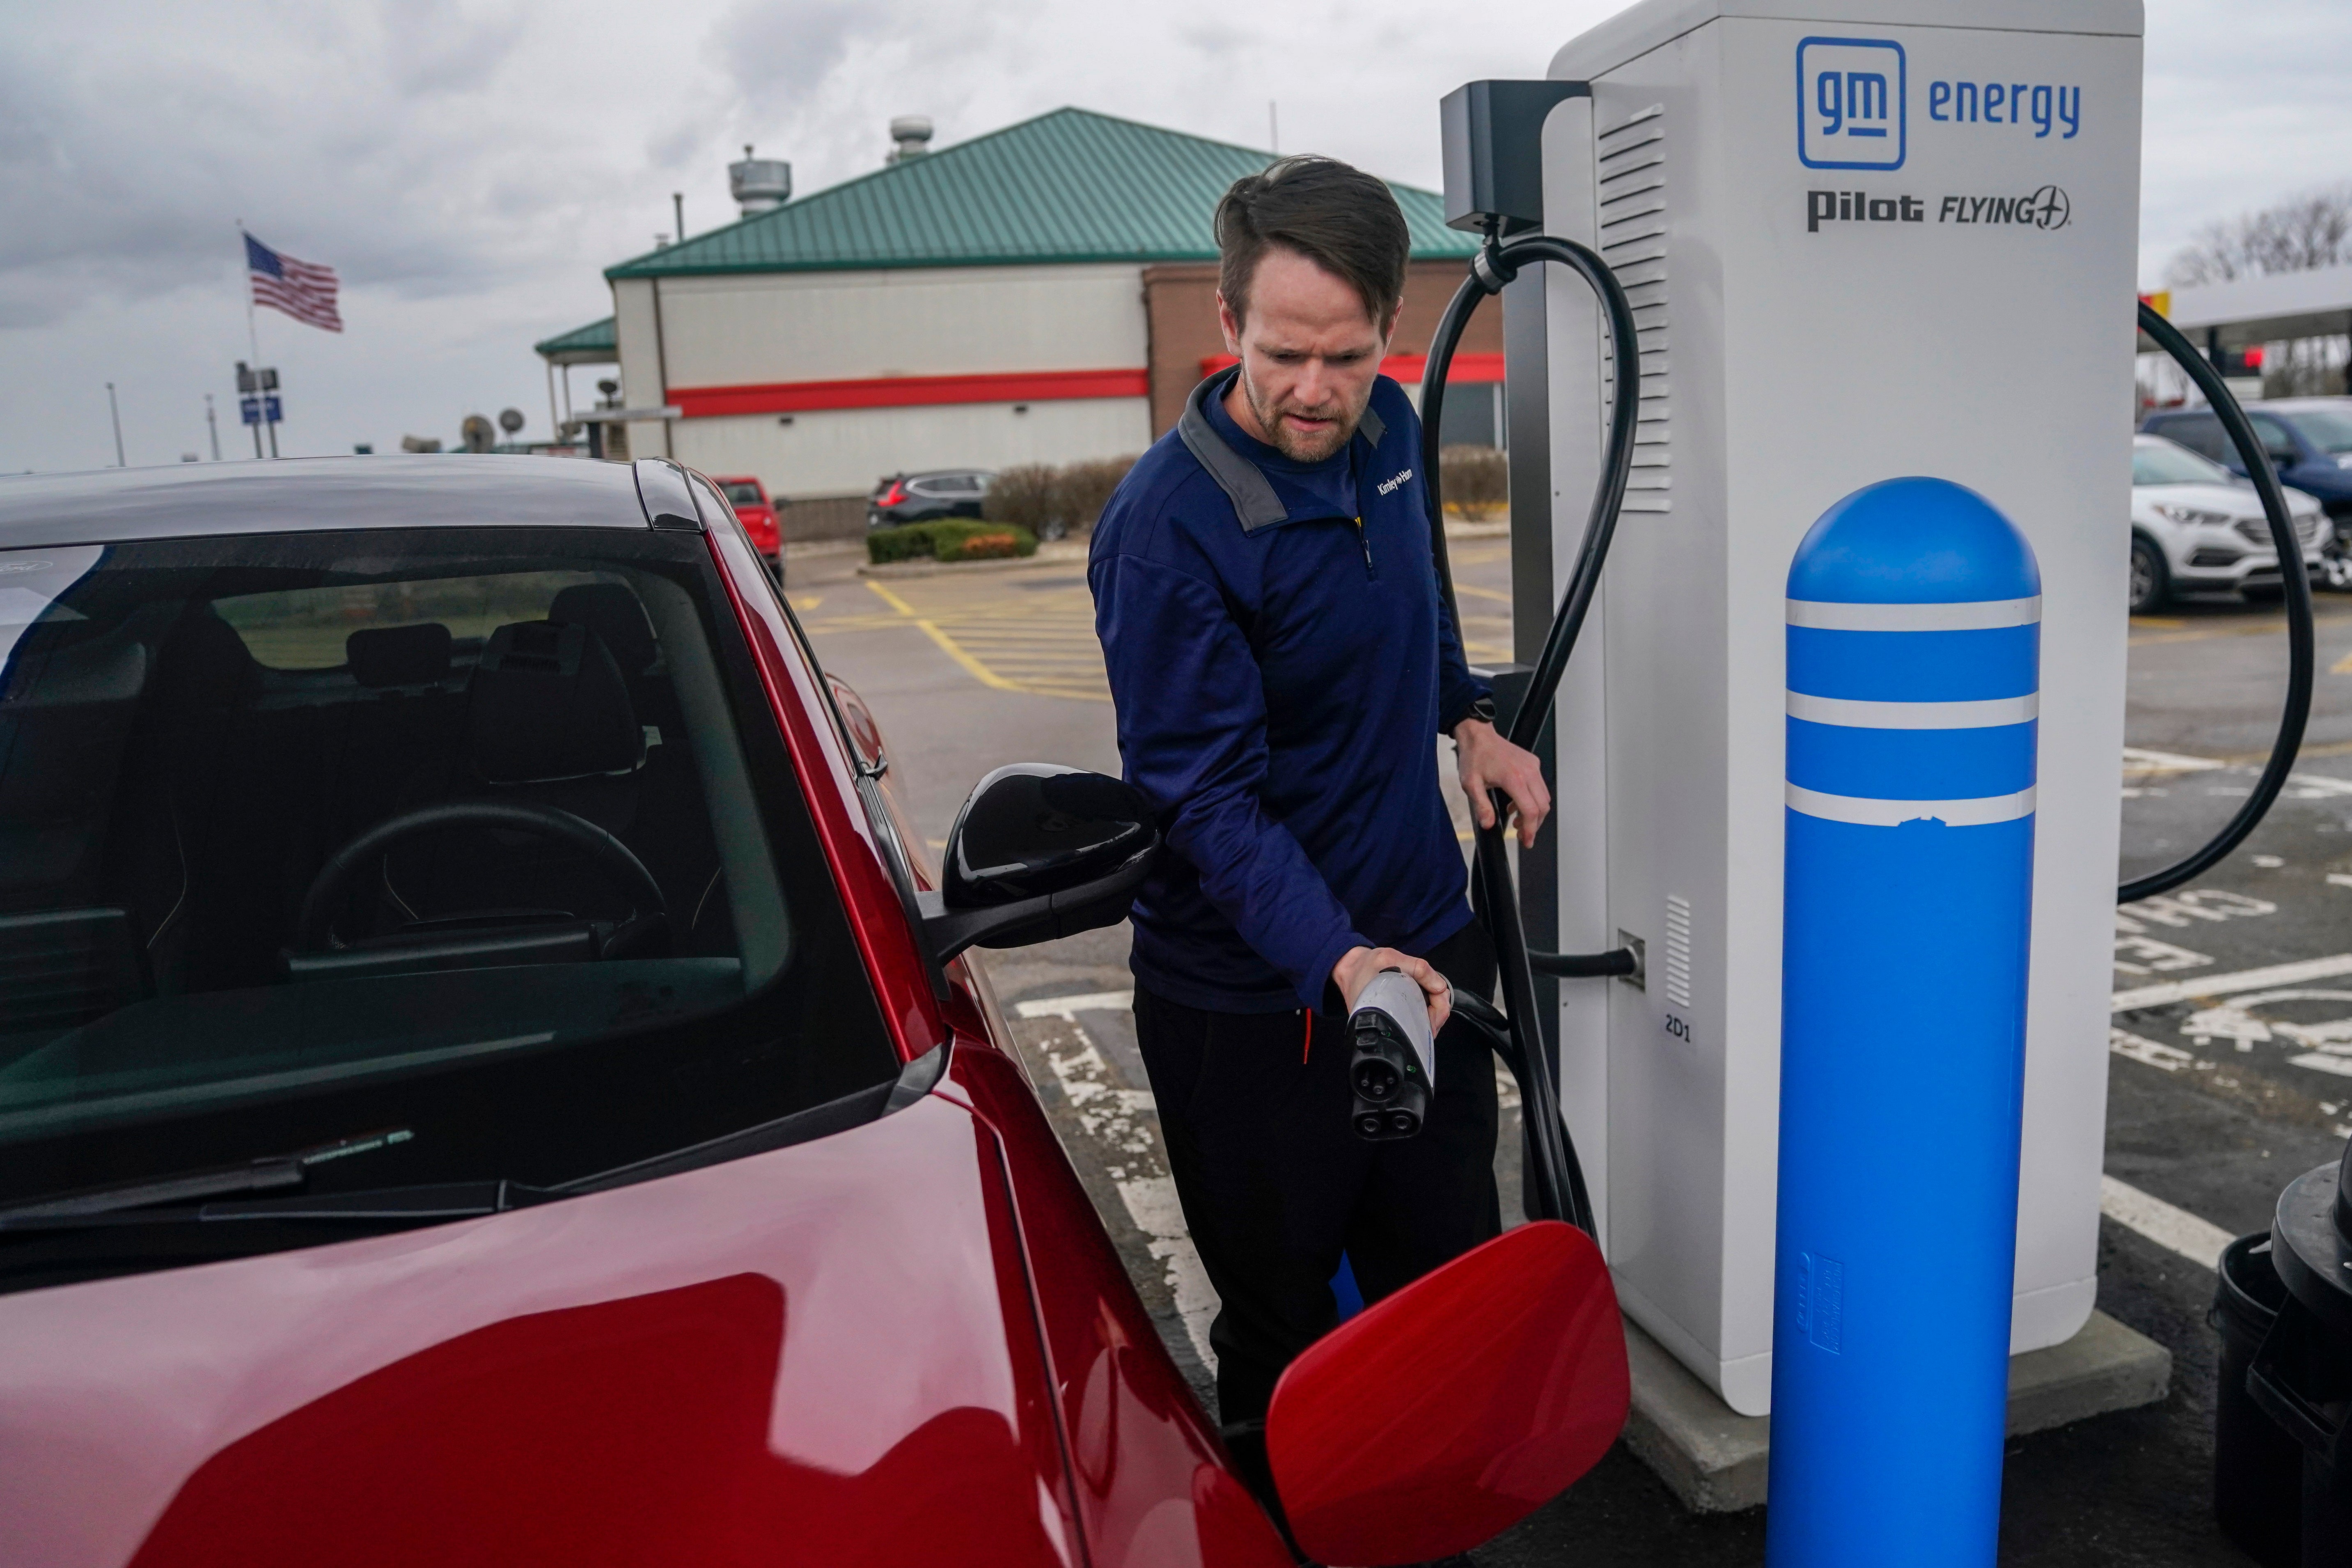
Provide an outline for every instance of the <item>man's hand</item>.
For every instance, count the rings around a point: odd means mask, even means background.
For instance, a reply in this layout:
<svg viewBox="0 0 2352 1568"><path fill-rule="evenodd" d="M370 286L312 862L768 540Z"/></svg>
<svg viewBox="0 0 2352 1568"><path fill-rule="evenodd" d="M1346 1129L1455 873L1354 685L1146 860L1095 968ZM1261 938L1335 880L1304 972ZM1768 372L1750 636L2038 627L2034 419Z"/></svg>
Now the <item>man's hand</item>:
<svg viewBox="0 0 2352 1568"><path fill-rule="evenodd" d="M1433 1035L1443 1028L1451 1012L1451 986L1449 981L1424 961L1388 947L1359 947L1349 950L1334 966L1332 976L1351 1016L1361 993L1381 971L1394 967L1423 986L1425 994Z"/></svg>
<svg viewBox="0 0 2352 1568"><path fill-rule="evenodd" d="M1538 760L1529 752L1512 743L1484 720L1465 719L1454 730L1459 778L1481 829L1494 826L1495 816L1489 791L1501 790L1513 805L1512 816L1523 848L1532 849L1538 828L1550 810L1551 802Z"/></svg>

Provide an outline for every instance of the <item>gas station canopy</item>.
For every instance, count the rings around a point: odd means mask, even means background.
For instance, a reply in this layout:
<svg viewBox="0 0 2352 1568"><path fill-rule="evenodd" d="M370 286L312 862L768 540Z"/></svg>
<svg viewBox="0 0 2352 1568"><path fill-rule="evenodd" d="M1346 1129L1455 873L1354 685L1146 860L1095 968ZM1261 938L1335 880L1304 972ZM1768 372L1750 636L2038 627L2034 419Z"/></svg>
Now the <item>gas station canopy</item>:
<svg viewBox="0 0 2352 1568"><path fill-rule="evenodd" d="M2337 334L2352 331L2352 265L2236 279L2228 282L2179 289L2151 299L2174 325L2205 348L2233 352L2267 342ZM2143 338L2140 348L2149 352L2155 346Z"/></svg>

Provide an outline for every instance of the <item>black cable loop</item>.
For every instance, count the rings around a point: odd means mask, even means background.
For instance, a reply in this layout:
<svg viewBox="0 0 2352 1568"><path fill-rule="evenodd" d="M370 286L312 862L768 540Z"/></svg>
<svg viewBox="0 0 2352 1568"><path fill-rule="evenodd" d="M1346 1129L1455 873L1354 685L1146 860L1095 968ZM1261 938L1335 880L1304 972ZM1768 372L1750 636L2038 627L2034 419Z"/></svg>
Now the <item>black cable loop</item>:
<svg viewBox="0 0 2352 1568"><path fill-rule="evenodd" d="M1614 275L1593 251L1572 241L1540 234L1501 244L1491 233L1433 331L1422 386L1423 461L1434 562L1448 617L1460 636L1461 622L1444 530L1439 455L1446 374L1462 332L1477 304L1532 261L1566 265L1586 279L1605 307L1613 362L1612 416L1602 469L1566 597L1552 624L1508 732L1513 743L1530 749L1543 725L1592 600L1628 483L1639 391L1638 341L1629 301ZM1548 1055L1534 1022L1538 1015L1532 963L1524 936L1504 828L1507 802L1496 791L1490 800L1495 825L1477 832L1477 887L1497 954L1498 969L1533 1152L1535 1197L1545 1217L1567 1219L1597 1238L1597 1225L1578 1157L1566 1129ZM1595 954L1595 964L1616 961Z"/></svg>
<svg viewBox="0 0 2352 1568"><path fill-rule="evenodd" d="M2239 846L2263 819L2293 769L2308 719L2315 676L2314 622L2308 579L2285 500L2270 459L2237 401L2217 372L2163 316L2143 301L2137 305L2138 326L2179 363L2202 392L2239 450L2263 506L2278 556L2288 622L2290 663L2288 690L2273 747L2254 789L2221 833L2195 852L2168 868L2123 884L2117 893L2118 903L2128 903L2166 892L2204 873Z"/></svg>

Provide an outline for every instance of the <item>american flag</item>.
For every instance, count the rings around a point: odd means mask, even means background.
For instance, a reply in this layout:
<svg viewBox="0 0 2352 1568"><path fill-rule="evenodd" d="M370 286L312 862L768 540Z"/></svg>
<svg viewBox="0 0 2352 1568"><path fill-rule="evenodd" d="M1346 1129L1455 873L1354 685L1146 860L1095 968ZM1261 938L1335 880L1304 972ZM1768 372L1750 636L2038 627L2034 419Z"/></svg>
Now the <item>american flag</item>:
<svg viewBox="0 0 2352 1568"><path fill-rule="evenodd" d="M254 304L273 307L302 322L338 333L343 329L337 309L338 279L332 268L300 261L272 249L248 235L244 236Z"/></svg>

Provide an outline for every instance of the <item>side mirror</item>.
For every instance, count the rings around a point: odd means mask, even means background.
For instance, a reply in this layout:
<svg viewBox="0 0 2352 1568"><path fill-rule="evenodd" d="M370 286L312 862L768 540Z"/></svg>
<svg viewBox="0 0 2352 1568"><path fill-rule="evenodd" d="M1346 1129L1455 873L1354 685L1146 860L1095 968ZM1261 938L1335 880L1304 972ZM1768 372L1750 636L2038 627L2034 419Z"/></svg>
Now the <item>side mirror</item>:
<svg viewBox="0 0 2352 1568"><path fill-rule="evenodd" d="M941 963L969 947L1005 948L1025 945L1115 923L1126 916L1137 889L1150 870L1161 843L1148 804L1139 793L1117 778L1052 764L1021 763L994 770L976 786L950 832L940 890L916 896L924 935Z"/></svg>
<svg viewBox="0 0 2352 1568"><path fill-rule="evenodd" d="M1517 1522L1584 1475L1613 1444L1630 1410L1630 1384L1622 1320L1606 1264L1589 1236L1558 1221L1534 1221L1503 1234L1370 1308L1309 1348L1283 1373L1265 1428L1268 1463L1296 1542L1313 1562L1373 1565L1413 1563L1467 1552Z"/></svg>

